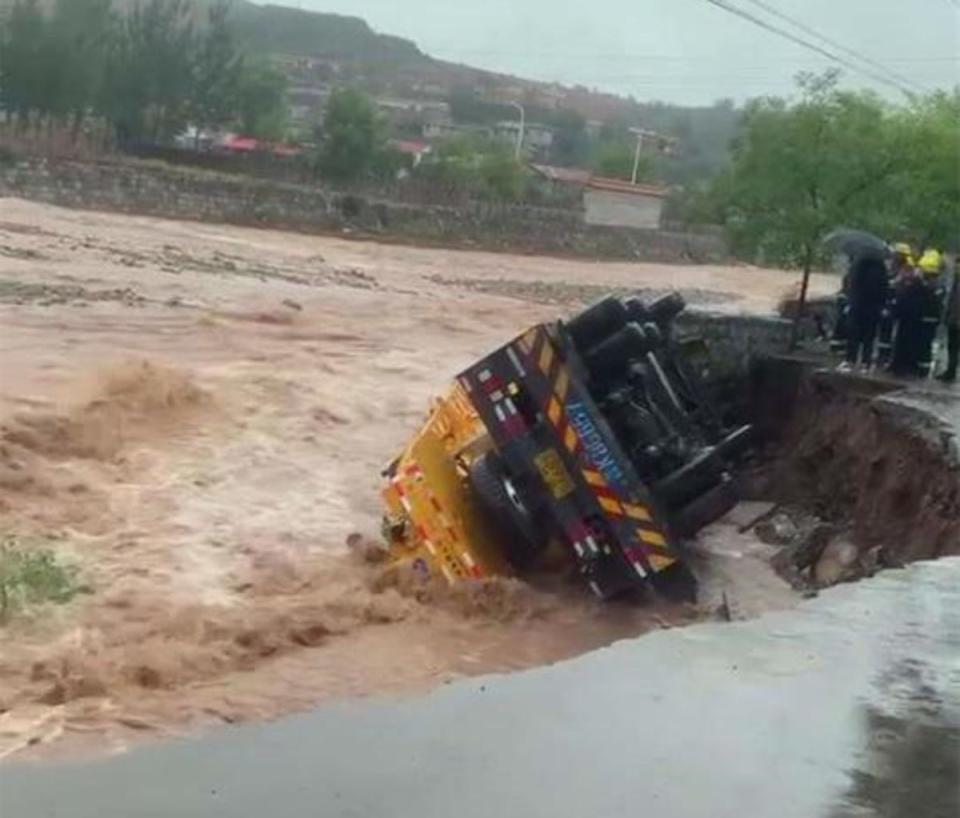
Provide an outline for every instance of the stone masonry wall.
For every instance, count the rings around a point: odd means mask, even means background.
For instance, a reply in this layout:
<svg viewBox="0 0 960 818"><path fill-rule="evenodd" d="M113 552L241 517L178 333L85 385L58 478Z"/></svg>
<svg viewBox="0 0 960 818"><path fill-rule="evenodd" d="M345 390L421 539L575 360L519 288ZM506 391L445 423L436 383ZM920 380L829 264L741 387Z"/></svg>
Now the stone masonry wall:
<svg viewBox="0 0 960 818"><path fill-rule="evenodd" d="M678 316L676 323L677 334L680 339L698 338L703 340L705 347L701 356L692 350L692 361L704 377L718 403L726 413L730 413L740 419L752 417L752 405L757 398L752 389L757 365L775 356L782 356L788 349L791 336L792 322L776 317L718 313L698 310L689 310Z"/></svg>
<svg viewBox="0 0 960 818"><path fill-rule="evenodd" d="M466 207L419 206L336 193L324 189L240 176L231 176L152 162L132 161L0 160L0 196L12 196L76 208L324 233L356 234L393 240L467 248L665 262L720 262L728 258L724 242L715 236L587 226L576 211L543 209L525 206L476 204Z"/></svg>
<svg viewBox="0 0 960 818"><path fill-rule="evenodd" d="M728 314L699 310L688 310L677 317L677 327L680 337L696 336L704 340L709 352L709 363L712 376L718 379L735 378L744 379L748 376L755 361L772 356L784 354L788 349L791 336L792 322L772 316L733 314Z"/></svg>

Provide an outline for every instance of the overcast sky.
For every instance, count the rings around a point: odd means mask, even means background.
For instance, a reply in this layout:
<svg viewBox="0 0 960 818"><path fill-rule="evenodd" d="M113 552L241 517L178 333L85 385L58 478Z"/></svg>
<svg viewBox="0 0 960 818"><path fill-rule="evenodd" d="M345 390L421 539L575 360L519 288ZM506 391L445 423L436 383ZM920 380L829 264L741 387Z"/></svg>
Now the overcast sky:
<svg viewBox="0 0 960 818"><path fill-rule="evenodd" d="M276 3L361 16L377 30L410 38L430 55L536 79L578 83L638 97L689 103L709 103L724 96L740 100L763 93L787 93L798 70L824 68L828 61L709 4L706 0L298 0L271 0ZM788 14L844 46L877 61L925 89L960 84L960 0L758 0ZM893 94L897 92L848 71L848 83L872 86ZM754 0L727 0L745 10L764 15Z"/></svg>

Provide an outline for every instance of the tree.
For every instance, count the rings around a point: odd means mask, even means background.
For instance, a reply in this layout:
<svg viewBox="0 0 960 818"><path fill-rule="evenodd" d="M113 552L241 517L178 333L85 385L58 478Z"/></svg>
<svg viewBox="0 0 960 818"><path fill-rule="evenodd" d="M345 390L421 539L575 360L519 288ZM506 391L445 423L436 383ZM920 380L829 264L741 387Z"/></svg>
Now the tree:
<svg viewBox="0 0 960 818"><path fill-rule="evenodd" d="M182 130L189 118L189 104L192 79L192 62L195 40L188 0L147 0L144 4L134 5L116 28L111 38L107 59L106 79L101 90L99 109L115 127L121 142L148 139L163 142Z"/></svg>
<svg viewBox="0 0 960 818"><path fill-rule="evenodd" d="M839 91L836 71L821 76L803 75L799 80L801 98L793 103L775 97L755 101L748 107L744 137L735 145L730 177L724 180L726 219L736 246L743 252L771 261L809 270L818 255L821 236L834 227L846 224L882 231L887 220L885 210L892 204L879 195L896 169L902 147L891 137L888 108L872 94Z"/></svg>
<svg viewBox="0 0 960 818"><path fill-rule="evenodd" d="M90 113L112 126L121 144L143 141L162 142L180 133L189 121L201 128L214 128L237 122L252 136L281 138L287 126L286 77L267 64L244 65L235 42L230 14L231 0L205 0L201 7L207 9L208 23L197 33L193 23L197 10L194 0L133 0L120 4L125 11L114 13L112 0L15 0L8 18L0 24L0 104L23 125L30 122L51 127L72 118L74 136Z"/></svg>
<svg viewBox="0 0 960 818"><path fill-rule="evenodd" d="M893 107L869 93L840 91L835 71L821 76L800 76L800 97L793 101L769 97L748 105L743 135L735 144L732 165L717 178L709 191L690 202L704 215L709 213L727 225L736 249L743 255L809 270L820 254L820 237L828 230L843 225L865 228L891 239L906 239L918 244L949 245L957 240L960 213L960 89L913 97L905 106Z"/></svg>
<svg viewBox="0 0 960 818"><path fill-rule="evenodd" d="M486 199L497 201L516 201L523 195L527 181L523 165L516 159L510 146L481 135L465 135L444 141L437 147L432 156L421 164L415 172L419 178L429 180L434 187L445 189L448 193L467 198Z"/></svg>
<svg viewBox="0 0 960 818"><path fill-rule="evenodd" d="M354 181L368 174L374 165L377 154L385 149L386 139L383 127L369 99L358 91L351 89L337 89L331 96L326 109L322 132L322 143L318 159L318 168L322 176L335 181Z"/></svg>
<svg viewBox="0 0 960 818"><path fill-rule="evenodd" d="M591 165L593 172L600 176L628 181L632 181L637 148L636 142L631 143L626 141L602 142L596 149ZM639 161L637 176L637 181L650 181L654 175L654 164L648 156L641 154Z"/></svg>
<svg viewBox="0 0 960 818"><path fill-rule="evenodd" d="M506 120L515 116L517 111L511 106L487 101L481 98L473 86L457 86L451 91L448 101L452 118L457 122L489 125L501 120Z"/></svg>
<svg viewBox="0 0 960 818"><path fill-rule="evenodd" d="M960 243L960 87L952 92L938 92L912 101L910 105L897 113L893 123L895 144L903 146L890 182L888 202L896 207L890 219L893 234L909 237L920 245L952 246Z"/></svg>
<svg viewBox="0 0 960 818"><path fill-rule="evenodd" d="M589 157L590 145L590 139L586 127L586 121L583 116L576 112L564 110L558 112L553 118L554 138L551 150L551 161L558 165L568 167L577 167L583 165Z"/></svg>
<svg viewBox="0 0 960 818"><path fill-rule="evenodd" d="M243 72L243 61L237 49L229 18L230 12L230 0L217 0L208 10L208 24L197 46L193 67L189 108L191 120L196 128L196 137L198 145L202 131L221 128L233 120L238 110ZM251 111L256 103L250 103Z"/></svg>
<svg viewBox="0 0 960 818"><path fill-rule="evenodd" d="M284 138L288 126L289 112L287 100L288 81L285 75L268 62L251 62L243 65L238 78L237 95L237 123L240 131L245 135L261 139L277 141Z"/></svg>
<svg viewBox="0 0 960 818"><path fill-rule="evenodd" d="M508 150L501 149L486 154L480 162L479 173L485 188L483 192L486 197L499 201L515 202L521 198L526 182L526 178L522 163L516 159L514 153Z"/></svg>
<svg viewBox="0 0 960 818"><path fill-rule="evenodd" d="M112 14L110 0L57 0L48 27L48 61L58 75L55 81L55 96L50 107L58 117L72 116L74 136L78 132L83 120L94 107L104 78Z"/></svg>
<svg viewBox="0 0 960 818"><path fill-rule="evenodd" d="M47 21L36 0L17 0L10 13L0 45L0 90L3 108L15 115L21 128L29 123L31 115L43 111L47 105L44 91L47 57L46 47Z"/></svg>
<svg viewBox="0 0 960 818"><path fill-rule="evenodd" d="M832 70L821 76L803 75L798 79L802 97L795 103L773 97L757 101L748 106L745 135L736 147L730 175L726 180L727 224L738 249L765 260L800 267L803 271L799 311L803 311L812 268L821 250L821 239L828 230L845 224L882 231L890 204L882 193L896 168L903 147L891 138L888 109L872 94L840 91L837 87L838 73Z"/></svg>

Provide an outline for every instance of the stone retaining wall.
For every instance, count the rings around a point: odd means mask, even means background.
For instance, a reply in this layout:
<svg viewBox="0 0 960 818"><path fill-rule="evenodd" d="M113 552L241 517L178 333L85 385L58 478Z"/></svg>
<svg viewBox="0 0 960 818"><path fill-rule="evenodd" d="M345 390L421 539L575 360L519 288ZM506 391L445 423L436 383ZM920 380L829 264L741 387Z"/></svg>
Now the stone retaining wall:
<svg viewBox="0 0 960 818"><path fill-rule="evenodd" d="M322 233L333 232L428 244L467 248L665 262L721 262L729 258L723 241L715 236L586 226L576 211L521 206L476 204L460 207L413 205L333 192L325 189L240 176L231 176L153 162L133 161L77 161L0 158L0 196L13 196L69 207Z"/></svg>

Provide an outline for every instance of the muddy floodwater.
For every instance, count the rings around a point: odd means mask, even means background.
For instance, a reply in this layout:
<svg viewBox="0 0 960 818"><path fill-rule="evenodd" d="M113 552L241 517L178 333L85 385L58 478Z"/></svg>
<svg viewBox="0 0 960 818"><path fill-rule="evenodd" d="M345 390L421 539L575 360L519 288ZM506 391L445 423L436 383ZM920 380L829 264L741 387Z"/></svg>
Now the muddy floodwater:
<svg viewBox="0 0 960 818"><path fill-rule="evenodd" d="M575 588L532 589L509 581L427 605L383 584L344 552L347 535L379 532L379 471L420 422L428 402L461 368L531 324L574 308L609 288L682 289L693 302L729 310L769 310L794 281L783 273L751 268L613 264L396 247L272 232L69 211L4 199L0 203L0 535L24 548L48 548L77 571L84 591L67 605L28 609L0 628L0 758L119 751L145 740L282 715L335 699L426 690L463 677L550 664L631 636L712 617L716 593L700 608L599 606ZM703 539L723 584L750 571L724 571L724 561L764 556L729 529ZM763 572L743 587L747 615L796 601ZM836 283L825 277L814 281L815 291L828 293Z"/></svg>
<svg viewBox="0 0 960 818"><path fill-rule="evenodd" d="M460 682L415 700L337 704L266 726L222 729L202 739L142 749L113 760L77 764L15 765L0 769L0 787L8 813L28 818L57 814L67 804L72 818L128 818L132 816L231 818L384 815L424 818L507 816L653 816L657 818L954 818L960 811L960 558L946 558L830 590L797 608L734 624L705 624L648 635L547 668Z"/></svg>

